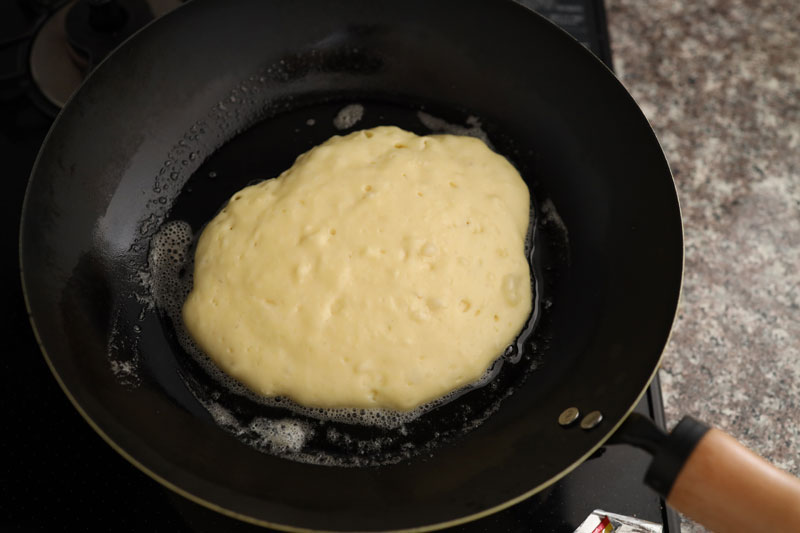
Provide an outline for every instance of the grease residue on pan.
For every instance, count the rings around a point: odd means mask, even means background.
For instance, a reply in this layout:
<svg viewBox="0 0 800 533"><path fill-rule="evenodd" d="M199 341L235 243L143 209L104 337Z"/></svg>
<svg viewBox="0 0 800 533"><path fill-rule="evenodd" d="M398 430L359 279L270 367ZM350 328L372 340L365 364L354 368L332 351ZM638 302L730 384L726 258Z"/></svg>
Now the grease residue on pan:
<svg viewBox="0 0 800 533"><path fill-rule="evenodd" d="M118 310L113 318L106 348L106 353L112 373L120 384L129 389L138 387L141 383L141 377L139 373L139 368L141 361L141 356L139 350L139 339L140 327L137 323L131 327L127 324L121 310ZM128 333L129 329L135 333L131 337Z"/></svg>
<svg viewBox="0 0 800 533"><path fill-rule="evenodd" d="M418 111L416 115L423 125L435 133L446 133L454 135L458 135L475 137L481 140L491 148L494 149L494 147L485 131L482 128L481 123L478 117L472 116L467 117L466 122L468 126L450 123L438 117L434 116L422 111Z"/></svg>
<svg viewBox="0 0 800 533"><path fill-rule="evenodd" d="M341 109L333 119L333 124L337 129L342 130L351 128L363 118L364 112L364 107L360 104L349 104Z"/></svg>

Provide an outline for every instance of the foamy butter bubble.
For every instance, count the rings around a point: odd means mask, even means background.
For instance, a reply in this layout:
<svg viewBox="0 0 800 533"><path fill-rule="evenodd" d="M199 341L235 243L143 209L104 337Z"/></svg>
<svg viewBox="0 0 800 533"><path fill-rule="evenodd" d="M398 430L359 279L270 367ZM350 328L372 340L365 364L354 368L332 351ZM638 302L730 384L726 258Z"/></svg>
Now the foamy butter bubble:
<svg viewBox="0 0 800 533"><path fill-rule="evenodd" d="M303 447L310 434L313 430L308 425L296 420L290 419L285 419L273 420L265 418L256 418L249 424L248 428L258 436L263 444L271 446L277 451L299 452Z"/></svg>

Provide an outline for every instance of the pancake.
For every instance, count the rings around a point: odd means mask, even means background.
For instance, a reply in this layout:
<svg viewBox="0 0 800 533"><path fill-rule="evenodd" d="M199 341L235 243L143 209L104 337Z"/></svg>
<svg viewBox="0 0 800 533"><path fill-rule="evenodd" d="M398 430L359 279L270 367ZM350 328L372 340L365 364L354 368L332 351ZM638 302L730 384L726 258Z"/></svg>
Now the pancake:
<svg viewBox="0 0 800 533"><path fill-rule="evenodd" d="M201 233L195 254L194 285L183 307L183 320L194 341L222 370L262 396L286 396L302 406L326 408L380 408L408 411L479 379L522 329L532 309L531 278L525 248L530 206L528 187L511 164L476 138L450 135L419 136L395 127L379 127L332 138L298 157L294 165L279 176L238 191Z"/></svg>

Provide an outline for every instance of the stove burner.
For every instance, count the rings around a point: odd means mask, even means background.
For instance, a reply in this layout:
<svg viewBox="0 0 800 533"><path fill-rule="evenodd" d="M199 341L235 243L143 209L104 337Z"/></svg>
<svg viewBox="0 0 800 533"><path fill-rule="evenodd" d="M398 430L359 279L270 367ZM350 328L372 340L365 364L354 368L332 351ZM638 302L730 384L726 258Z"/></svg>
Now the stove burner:
<svg viewBox="0 0 800 533"><path fill-rule="evenodd" d="M87 75L108 53L145 24L180 5L180 0L78 0L69 2L58 9L42 24L33 40L29 57L31 75L35 83L47 100L57 108L61 108Z"/></svg>
<svg viewBox="0 0 800 533"><path fill-rule="evenodd" d="M84 71L76 64L70 51L64 24L67 13L72 6L69 4L55 12L42 26L35 37L31 48L30 59L30 69L32 78L47 100L59 108L63 106L72 93L77 89L84 79Z"/></svg>
<svg viewBox="0 0 800 533"><path fill-rule="evenodd" d="M91 70L110 52L139 29L152 20L154 16L145 0L77 0L70 8L64 20L64 27L69 45L79 66Z"/></svg>

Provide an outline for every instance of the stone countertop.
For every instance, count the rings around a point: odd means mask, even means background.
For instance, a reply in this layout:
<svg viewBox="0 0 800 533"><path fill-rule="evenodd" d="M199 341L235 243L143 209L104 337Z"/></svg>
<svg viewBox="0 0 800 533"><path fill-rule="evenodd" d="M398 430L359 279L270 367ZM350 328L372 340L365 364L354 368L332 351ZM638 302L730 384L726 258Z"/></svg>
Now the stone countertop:
<svg viewBox="0 0 800 533"><path fill-rule="evenodd" d="M686 413L726 431L779 467L800 476L800 3L795 0L722 0L703 2L664 0L606 0L614 61L619 77L639 103L657 133L675 176L683 212L686 251L685 274L681 307L661 372L668 425L672 427ZM705 531L684 517L683 531Z"/></svg>

